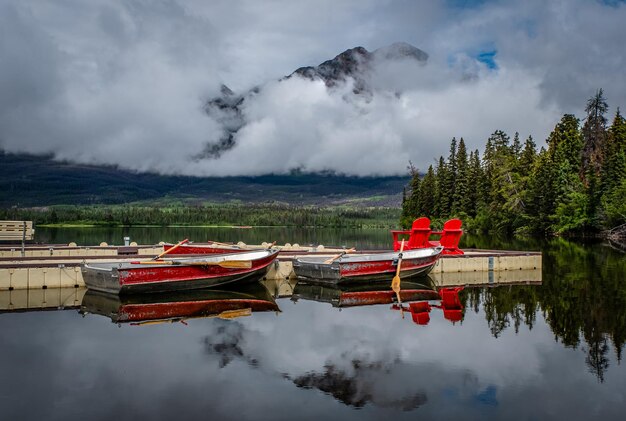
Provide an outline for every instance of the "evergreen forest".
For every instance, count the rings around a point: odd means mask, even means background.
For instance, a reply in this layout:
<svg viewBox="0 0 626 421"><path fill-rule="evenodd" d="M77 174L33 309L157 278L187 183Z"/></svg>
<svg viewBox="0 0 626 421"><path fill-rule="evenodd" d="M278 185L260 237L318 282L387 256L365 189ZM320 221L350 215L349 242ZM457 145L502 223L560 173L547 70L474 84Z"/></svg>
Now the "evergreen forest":
<svg viewBox="0 0 626 421"><path fill-rule="evenodd" d="M609 124L607 117L609 108L601 88L586 104L585 117L582 121L570 113L563 115L539 151L531 135L523 143L517 132L512 138L506 133L497 129L487 140L481 157L479 150L468 151L464 139L452 138L448 158L440 157L435 167L431 165L423 175L411 165L412 180L403 193L401 224L407 228L416 217L427 216L437 223L455 216L463 220L466 229L475 231L542 235L565 235L578 236L593 235L626 223L626 123L618 108Z"/></svg>

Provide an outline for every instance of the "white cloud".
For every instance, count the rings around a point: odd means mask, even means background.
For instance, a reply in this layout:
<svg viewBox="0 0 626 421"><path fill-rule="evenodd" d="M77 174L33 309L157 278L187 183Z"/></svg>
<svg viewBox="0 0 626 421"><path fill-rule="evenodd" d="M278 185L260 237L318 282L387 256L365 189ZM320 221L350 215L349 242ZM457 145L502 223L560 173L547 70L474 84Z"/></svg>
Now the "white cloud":
<svg viewBox="0 0 626 421"><path fill-rule="evenodd" d="M469 147L482 149L486 137L497 128L543 141L563 112L581 114L586 98L603 86L612 109L626 103L625 59L621 42L626 34L626 7L593 2L488 2L471 9L448 9L445 2L320 2L296 4L288 1L256 2L180 2L173 0L147 2L22 2L7 0L0 7L0 146L8 151L53 152L59 158L118 165L142 171L211 175L259 174L300 168L311 171L328 170L360 175L404 173L409 158L423 170L439 155L446 154L451 136L464 137ZM316 65L350 47L362 45L371 50L395 41L407 41L431 54L426 67L403 62L379 67L368 77L375 94L370 101L351 95L351 83L328 90L322 83L295 78L279 83L274 81L303 65ZM219 140L223 127L201 111L204 103L218 93L221 82L242 93L257 83L264 88L242 107L246 125L236 134L236 146L216 160L192 160L207 144ZM498 69L492 72L472 56L485 49L495 49Z"/></svg>

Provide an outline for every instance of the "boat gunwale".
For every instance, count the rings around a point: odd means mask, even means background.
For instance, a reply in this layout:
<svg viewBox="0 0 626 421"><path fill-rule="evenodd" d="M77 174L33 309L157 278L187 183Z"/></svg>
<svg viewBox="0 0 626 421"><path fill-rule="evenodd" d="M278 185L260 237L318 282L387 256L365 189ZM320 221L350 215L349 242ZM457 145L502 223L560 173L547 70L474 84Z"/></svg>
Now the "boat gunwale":
<svg viewBox="0 0 626 421"><path fill-rule="evenodd" d="M149 268L153 269L157 268L186 267L186 262L194 263L198 262L217 263L224 261L245 261L249 260L253 262L267 258L273 255L277 255L280 251L273 249L268 250L258 250L248 251L241 253L232 253L200 255L196 255L193 257L162 258L161 261L168 262L179 262L174 266L167 264L162 265L154 264L135 264L127 260L121 261L118 260L106 262L85 263L81 266L85 269L104 271L110 272L114 270L124 271Z"/></svg>
<svg viewBox="0 0 626 421"><path fill-rule="evenodd" d="M332 262L326 263L328 256L307 256L294 258L294 264L310 264L331 266L335 265L377 262L384 261L393 261L399 259L400 252L387 251L382 253L345 254ZM426 258L437 256L441 254L443 247L439 246L429 248L409 250L402 252L402 256L403 260L408 260ZM431 253L425 253L428 249Z"/></svg>

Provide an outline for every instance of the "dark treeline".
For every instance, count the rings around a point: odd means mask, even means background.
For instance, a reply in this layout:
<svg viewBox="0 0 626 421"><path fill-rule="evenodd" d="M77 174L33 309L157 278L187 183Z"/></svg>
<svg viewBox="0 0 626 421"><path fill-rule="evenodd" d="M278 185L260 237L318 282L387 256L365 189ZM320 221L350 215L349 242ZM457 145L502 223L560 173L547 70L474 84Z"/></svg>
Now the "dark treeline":
<svg viewBox="0 0 626 421"><path fill-rule="evenodd" d="M327 207L297 206L271 204L248 205L223 205L162 207L127 205L55 206L41 208L9 209L0 209L0 219L19 220L31 220L37 225L64 224L124 226L143 225L167 226L172 225L239 225L262 226L294 226L354 228L375 227L387 228L395 226L400 210L392 208Z"/></svg>
<svg viewBox="0 0 626 421"><path fill-rule="evenodd" d="M459 141L452 139L448 158L440 157L435 167L431 165L423 176L412 168L413 176L408 192L404 192L401 221L402 226L409 226L414 218L424 215L436 220L458 217L464 221L467 228L482 231L510 232L540 234L587 234L614 227L626 222L626 123L618 108L610 126L607 121L608 106L601 90L587 102L585 119L583 125L574 115L565 114L546 140L547 144L537 154L535 141L529 136L523 143L516 132L512 139L501 130L496 130L487 140L482 158L478 150L468 152L463 137Z"/></svg>

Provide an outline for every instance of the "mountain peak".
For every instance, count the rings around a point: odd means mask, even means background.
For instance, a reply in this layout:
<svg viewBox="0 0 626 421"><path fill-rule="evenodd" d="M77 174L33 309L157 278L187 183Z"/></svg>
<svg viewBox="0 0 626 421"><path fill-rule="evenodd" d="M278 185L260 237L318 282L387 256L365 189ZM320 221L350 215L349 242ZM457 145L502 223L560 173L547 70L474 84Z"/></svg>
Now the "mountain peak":
<svg viewBox="0 0 626 421"><path fill-rule="evenodd" d="M289 79L295 75L311 80L322 80L328 88L333 88L344 83L349 79L353 80L352 94L367 98L373 96L373 89L371 83L371 75L376 65L400 61L413 60L419 64L425 64L428 59L427 53L405 42L398 42L379 48L372 52L361 46L348 49L339 54L332 59L325 61L317 66L300 67L291 74L280 79L281 81ZM219 158L222 153L234 147L236 142L235 135L246 123L241 107L244 102L261 91L262 87L255 87L246 94L236 95L226 86L222 85L219 97L209 100L205 106L205 112L220 123L223 129L220 138L213 142L206 144L201 152L193 156L194 160L210 159Z"/></svg>
<svg viewBox="0 0 626 421"><path fill-rule="evenodd" d="M358 85L364 85L358 82L362 79L358 76L365 73L370 69L373 61L394 61L404 59L413 59L424 64L428 59L428 54L421 50L405 42L398 42L387 46L379 48L372 53L360 46L346 50L330 60L325 61L316 67L309 66L300 68L293 72L288 78L295 74L309 79L320 78L330 87L334 86L339 82L345 81L347 77L351 77L355 79Z"/></svg>
<svg viewBox="0 0 626 421"><path fill-rule="evenodd" d="M405 58L412 58L425 63L429 57L427 53L405 42L397 42L390 45L375 50L373 54L378 57L388 60L395 60Z"/></svg>

